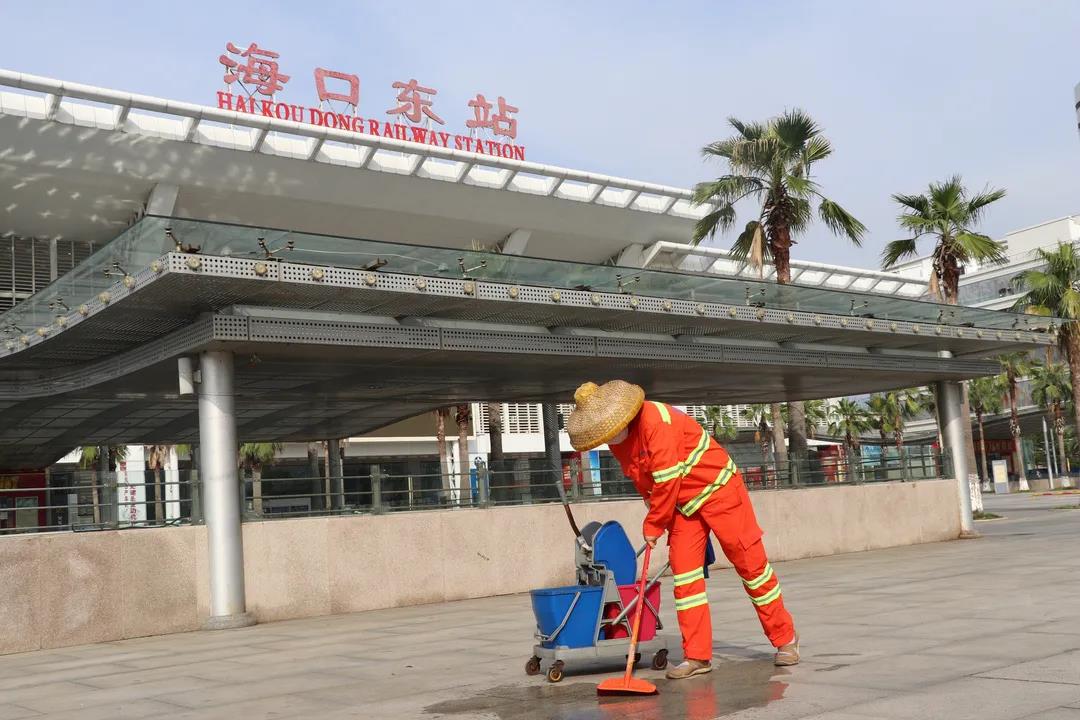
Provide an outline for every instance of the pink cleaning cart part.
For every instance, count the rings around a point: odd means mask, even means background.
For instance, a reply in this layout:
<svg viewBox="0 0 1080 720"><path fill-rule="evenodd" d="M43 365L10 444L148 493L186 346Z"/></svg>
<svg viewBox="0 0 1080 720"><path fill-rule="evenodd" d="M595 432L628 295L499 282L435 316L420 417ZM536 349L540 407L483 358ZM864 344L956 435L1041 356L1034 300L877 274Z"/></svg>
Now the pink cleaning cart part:
<svg viewBox="0 0 1080 720"><path fill-rule="evenodd" d="M646 592L647 603L642 616L639 641L643 642L651 640L655 637L657 628L657 618L648 605L660 612L661 589L659 583ZM630 634L626 624L632 619L633 611L626 618L627 622L616 626L609 626L603 634L606 639L628 638ZM638 589L636 585L619 586L620 596L624 607L637 598ZM604 619L611 619L617 617L621 611L618 605L610 602L605 608Z"/></svg>

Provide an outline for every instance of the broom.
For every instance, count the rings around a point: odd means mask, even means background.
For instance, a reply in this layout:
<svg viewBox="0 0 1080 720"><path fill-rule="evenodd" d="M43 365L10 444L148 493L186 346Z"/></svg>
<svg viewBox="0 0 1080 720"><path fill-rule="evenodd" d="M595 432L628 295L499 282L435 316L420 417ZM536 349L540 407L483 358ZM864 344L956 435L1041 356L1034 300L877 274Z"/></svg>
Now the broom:
<svg viewBox="0 0 1080 720"><path fill-rule="evenodd" d="M632 677L643 610L648 571L652 547L647 545L644 554L642 572L637 597L637 605L635 611L626 668L624 676L606 679L597 686L597 694L601 696L614 695L649 695L658 693L656 686L646 680L638 679Z"/></svg>

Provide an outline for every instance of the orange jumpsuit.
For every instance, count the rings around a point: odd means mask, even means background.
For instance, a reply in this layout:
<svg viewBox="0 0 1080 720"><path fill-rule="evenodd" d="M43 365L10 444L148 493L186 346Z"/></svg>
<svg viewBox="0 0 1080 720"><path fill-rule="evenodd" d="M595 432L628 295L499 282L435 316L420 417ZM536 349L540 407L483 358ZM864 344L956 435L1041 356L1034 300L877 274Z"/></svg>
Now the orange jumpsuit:
<svg viewBox="0 0 1080 720"><path fill-rule="evenodd" d="M609 448L650 507L642 528L645 536L658 537L669 531L670 562L674 578L675 603L686 658L705 661L712 658L712 631L704 574L705 549L710 530L716 536L724 553L741 578L767 637L776 648L794 640L793 620L783 603L779 581L766 557L761 534L742 476L729 456L694 419L668 405L647 401L629 426L627 439Z"/></svg>

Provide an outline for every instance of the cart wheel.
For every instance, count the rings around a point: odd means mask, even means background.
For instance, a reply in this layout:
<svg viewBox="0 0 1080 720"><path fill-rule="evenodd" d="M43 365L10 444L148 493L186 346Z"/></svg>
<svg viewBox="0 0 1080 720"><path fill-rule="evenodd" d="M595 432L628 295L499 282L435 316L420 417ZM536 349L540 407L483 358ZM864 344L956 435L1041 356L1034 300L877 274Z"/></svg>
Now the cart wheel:
<svg viewBox="0 0 1080 720"><path fill-rule="evenodd" d="M563 671L564 663L560 659L550 666L547 672L547 680L554 683L560 682L563 678Z"/></svg>
<svg viewBox="0 0 1080 720"><path fill-rule="evenodd" d="M533 676L540 674L541 668L541 660L539 657L533 656L527 662L525 666L526 675Z"/></svg>
<svg viewBox="0 0 1080 720"><path fill-rule="evenodd" d="M668 650L662 649L655 654L652 661L652 669L657 670L662 670L666 668L668 664Z"/></svg>

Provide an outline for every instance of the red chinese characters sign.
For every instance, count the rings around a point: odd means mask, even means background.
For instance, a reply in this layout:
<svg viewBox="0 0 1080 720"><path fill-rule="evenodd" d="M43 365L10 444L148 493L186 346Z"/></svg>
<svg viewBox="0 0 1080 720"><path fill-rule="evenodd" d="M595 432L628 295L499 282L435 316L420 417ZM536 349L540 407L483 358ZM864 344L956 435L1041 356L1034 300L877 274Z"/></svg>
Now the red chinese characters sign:
<svg viewBox="0 0 1080 720"><path fill-rule="evenodd" d="M464 105L473 116L464 123L472 134L460 135L434 129L433 123L444 127L446 123L435 108L437 89L423 85L416 78L392 83L396 103L386 110L387 120L365 119L357 114L361 99L361 83L358 75L321 68L314 69L314 79L319 108L276 101L275 97L292 78L281 71L278 53L251 43L245 48L229 42L218 60L225 70L224 81L227 89L217 92L217 105L222 109L358 133L518 160L525 160L525 147L516 144L518 107L510 105L502 95L493 103L479 93ZM337 112L332 103L343 103L349 112ZM479 133L490 133L490 138L481 137Z"/></svg>

